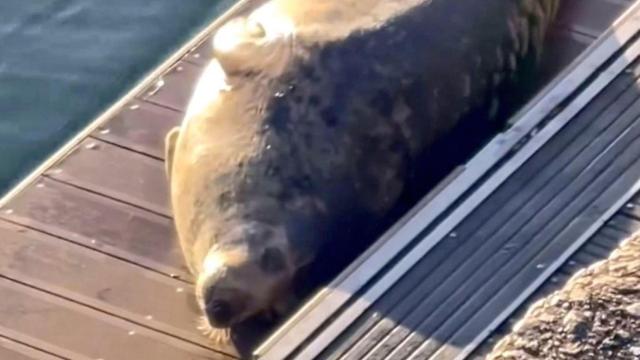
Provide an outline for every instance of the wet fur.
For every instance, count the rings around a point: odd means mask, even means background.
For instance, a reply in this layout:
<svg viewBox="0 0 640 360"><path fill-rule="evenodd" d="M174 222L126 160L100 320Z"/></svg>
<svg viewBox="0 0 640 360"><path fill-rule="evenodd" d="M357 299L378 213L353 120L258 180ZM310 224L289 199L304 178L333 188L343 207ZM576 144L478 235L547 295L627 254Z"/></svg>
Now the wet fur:
<svg viewBox="0 0 640 360"><path fill-rule="evenodd" d="M557 0L452 0L412 1L411 8L372 27L339 33L341 28L323 38L317 31L299 31L287 44L287 60L281 72L260 71L253 62L243 72L241 63L230 77L230 90L221 92L217 103L188 114L180 131L167 135L167 170L172 188L172 200L179 236L193 273L201 274L203 257L234 222L252 220L284 227L290 255L299 270L306 269L315 282L294 282L303 296L334 275L394 221L452 166L464 158L503 125L504 115L519 103L504 96L516 86L519 76L533 69L542 47L545 31L557 8ZM300 2L273 0L292 12L295 21L304 22L303 8L318 6ZM216 338L228 340L227 332L212 331L205 320L204 331ZM327 27L320 15L309 16L309 23ZM338 1L317 0L328 7L342 8ZM243 103L243 91L254 95L253 103ZM464 138L465 144L451 143ZM356 3L344 0L345 7Z"/></svg>

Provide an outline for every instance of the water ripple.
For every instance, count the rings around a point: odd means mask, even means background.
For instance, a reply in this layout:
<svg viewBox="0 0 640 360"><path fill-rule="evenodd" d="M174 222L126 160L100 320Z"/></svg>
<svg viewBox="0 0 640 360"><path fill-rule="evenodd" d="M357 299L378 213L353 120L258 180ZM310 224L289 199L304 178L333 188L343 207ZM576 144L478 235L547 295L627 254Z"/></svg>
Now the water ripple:
<svg viewBox="0 0 640 360"><path fill-rule="evenodd" d="M0 0L0 192L18 180L139 80L142 76L196 32L232 4L234 0L108 0Z"/></svg>

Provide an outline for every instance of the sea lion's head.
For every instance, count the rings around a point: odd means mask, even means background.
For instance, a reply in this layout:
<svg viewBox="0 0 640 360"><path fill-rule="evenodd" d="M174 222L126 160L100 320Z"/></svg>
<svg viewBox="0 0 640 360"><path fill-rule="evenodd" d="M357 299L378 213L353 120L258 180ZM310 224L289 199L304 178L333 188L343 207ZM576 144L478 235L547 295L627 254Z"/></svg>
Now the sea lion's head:
<svg viewBox="0 0 640 360"><path fill-rule="evenodd" d="M213 38L214 57L199 79L182 124L170 131L165 140L166 171L170 185L172 211L177 233L187 262L196 279L196 297L205 317L203 328L216 334L216 329L227 329L253 316L263 313L281 313L289 297L292 279L305 260L291 248L291 226L287 226L286 208L292 204L284 204L274 195L283 184L263 171L265 140L261 133L264 115L260 110L261 105L269 102L274 95L269 81L281 73L291 56L292 40L285 21L274 23L266 17L233 19L223 26Z"/></svg>
<svg viewBox="0 0 640 360"><path fill-rule="evenodd" d="M196 294L206 320L203 325L207 329L225 329L261 313L285 313L288 309L293 279L299 271L313 260L319 243L325 240L326 199L306 187L316 178L311 174L299 180L305 167L292 157L294 139L273 129L286 120L278 110L285 108L272 105L287 103L280 91L286 77L296 75L295 64L308 60L315 46L329 40L334 41L354 29L375 22L375 12L362 20L361 13L368 13L367 7L351 0L344 8L341 2L301 2L290 0L269 1L249 16L234 19L223 25L213 37L213 58L198 81L181 126L171 131L166 138L166 168L170 183L173 217L186 260L197 281ZM389 2L370 0L378 7Z"/></svg>
<svg viewBox="0 0 640 360"><path fill-rule="evenodd" d="M214 328L226 328L238 323L255 314L272 310L288 295L296 268L295 260L292 255L283 229L264 223L249 221L248 222L235 224L228 233L220 235L215 244L208 252L204 259L203 268L197 279L196 292L198 301L204 312L209 325Z"/></svg>

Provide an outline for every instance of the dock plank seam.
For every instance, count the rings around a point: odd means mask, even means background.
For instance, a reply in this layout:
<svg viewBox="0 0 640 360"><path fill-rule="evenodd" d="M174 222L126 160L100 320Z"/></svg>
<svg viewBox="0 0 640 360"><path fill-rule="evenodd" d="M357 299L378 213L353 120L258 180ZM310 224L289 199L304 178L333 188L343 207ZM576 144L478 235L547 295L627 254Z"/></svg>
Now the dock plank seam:
<svg viewBox="0 0 640 360"><path fill-rule="evenodd" d="M33 337L15 331L0 325L0 338L6 338L14 342L55 357L66 360L93 360L67 349L58 347L52 344L45 342Z"/></svg>
<svg viewBox="0 0 640 360"><path fill-rule="evenodd" d="M30 230L44 234L86 249L92 251L102 254L142 269L148 271L161 275L167 278L175 280L188 285L192 285L195 283L192 279L175 276L175 273L162 271L153 267L146 265L135 260L133 260L126 256L122 256L112 252L95 248L81 242L75 241L38 227L0 216L0 220L14 225L26 228Z"/></svg>
<svg viewBox="0 0 640 360"><path fill-rule="evenodd" d="M69 358L61 356L52 352L32 346L32 345L11 337L2 333L2 329L0 326L0 342L12 343L16 345L33 351L41 356L46 360L52 360L56 359L63 360L73 360ZM10 358L5 360L11 360Z"/></svg>
<svg viewBox="0 0 640 360"><path fill-rule="evenodd" d="M165 326L161 327L149 325L149 322L139 318L139 316L132 313L126 313L122 310L118 310L113 306L104 303L98 304L97 301L92 301L88 299L80 299L78 295L64 293L67 292L60 289L54 289L40 283L39 281L9 274L4 273L0 273L1 278L31 289L71 303L75 305L83 307L104 315L122 320L133 325L179 340L198 346L204 349L228 356L234 355L225 353L209 345L202 341L197 341L194 337L185 336L172 332L168 329L162 329L169 326ZM196 324L194 320L194 329Z"/></svg>
<svg viewBox="0 0 640 360"><path fill-rule="evenodd" d="M93 134L86 138L91 139L105 143L136 154L148 157L148 158L164 163L164 159L160 157L134 149L115 140L106 139Z"/></svg>
<svg viewBox="0 0 640 360"><path fill-rule="evenodd" d="M84 186L67 181L56 178L49 175L43 175L42 178L71 187L77 190L89 193L117 203L133 207L139 210L168 219L172 219L172 216L162 212L137 204L132 201L128 201L122 198L112 195Z"/></svg>

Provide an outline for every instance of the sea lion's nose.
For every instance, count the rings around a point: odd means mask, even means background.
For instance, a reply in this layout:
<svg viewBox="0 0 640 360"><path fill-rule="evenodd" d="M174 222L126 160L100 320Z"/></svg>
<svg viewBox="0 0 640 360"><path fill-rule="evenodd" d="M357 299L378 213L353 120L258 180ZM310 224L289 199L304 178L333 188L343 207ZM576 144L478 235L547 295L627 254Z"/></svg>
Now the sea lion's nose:
<svg viewBox="0 0 640 360"><path fill-rule="evenodd" d="M216 325L223 326L227 325L232 319L232 308L230 304L226 301L222 300L214 300L207 304L206 309L209 316L213 321Z"/></svg>

